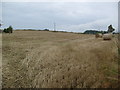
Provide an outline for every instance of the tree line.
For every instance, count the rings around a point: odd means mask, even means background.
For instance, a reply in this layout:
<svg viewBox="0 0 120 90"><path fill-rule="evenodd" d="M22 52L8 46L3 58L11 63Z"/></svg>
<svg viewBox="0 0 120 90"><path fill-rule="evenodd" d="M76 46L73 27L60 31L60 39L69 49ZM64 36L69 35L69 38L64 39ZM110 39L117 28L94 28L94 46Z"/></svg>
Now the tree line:
<svg viewBox="0 0 120 90"><path fill-rule="evenodd" d="M86 34L93 34L102 33L103 34L107 33L111 33L116 30L111 26L113 25L110 25L109 24L108 29L107 31L103 31L91 30L87 30L83 33Z"/></svg>

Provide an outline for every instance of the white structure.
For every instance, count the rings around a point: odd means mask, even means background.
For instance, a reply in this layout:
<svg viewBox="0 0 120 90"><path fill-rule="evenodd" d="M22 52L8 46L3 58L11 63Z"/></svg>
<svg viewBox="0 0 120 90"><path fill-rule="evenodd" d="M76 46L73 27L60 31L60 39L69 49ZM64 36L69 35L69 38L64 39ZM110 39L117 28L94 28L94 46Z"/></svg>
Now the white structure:
<svg viewBox="0 0 120 90"><path fill-rule="evenodd" d="M113 34L111 33L106 33L108 34L103 34L103 40L111 40L113 36Z"/></svg>

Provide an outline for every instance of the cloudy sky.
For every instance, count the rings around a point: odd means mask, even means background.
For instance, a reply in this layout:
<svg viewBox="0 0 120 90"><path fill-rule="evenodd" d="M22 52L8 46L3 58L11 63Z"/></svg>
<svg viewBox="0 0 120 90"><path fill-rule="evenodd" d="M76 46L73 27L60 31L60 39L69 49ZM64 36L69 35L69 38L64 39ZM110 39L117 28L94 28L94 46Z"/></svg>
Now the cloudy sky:
<svg viewBox="0 0 120 90"><path fill-rule="evenodd" d="M26 28L33 29L44 29L46 28L51 30L55 29L53 24L55 21L56 25L56 29L64 31L63 30L71 32L83 32L86 30L92 30L90 29L99 30L107 30L108 25L112 24L115 29L117 30L118 26L118 3L116 2L3 2L2 5L2 9L3 9L2 13L2 17L3 23L4 23L3 28L7 27L10 25L11 25L16 29L28 29Z"/></svg>

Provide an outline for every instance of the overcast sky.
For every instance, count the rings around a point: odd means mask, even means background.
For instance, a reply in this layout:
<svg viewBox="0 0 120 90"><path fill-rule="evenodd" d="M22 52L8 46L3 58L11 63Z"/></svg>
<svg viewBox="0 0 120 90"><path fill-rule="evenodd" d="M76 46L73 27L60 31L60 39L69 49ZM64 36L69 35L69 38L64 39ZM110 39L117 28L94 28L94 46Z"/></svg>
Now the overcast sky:
<svg viewBox="0 0 120 90"><path fill-rule="evenodd" d="M34 29L43 29L47 28L48 29L53 30L53 24L55 21L56 25L56 29L64 31L63 30L71 32L83 32L86 30L107 30L108 25L112 24L115 29L117 30L118 26L118 3L116 2L3 2L2 7L3 11L2 12L3 24L4 22L3 28L7 27L10 25L11 25L16 29L27 29L25 28Z"/></svg>

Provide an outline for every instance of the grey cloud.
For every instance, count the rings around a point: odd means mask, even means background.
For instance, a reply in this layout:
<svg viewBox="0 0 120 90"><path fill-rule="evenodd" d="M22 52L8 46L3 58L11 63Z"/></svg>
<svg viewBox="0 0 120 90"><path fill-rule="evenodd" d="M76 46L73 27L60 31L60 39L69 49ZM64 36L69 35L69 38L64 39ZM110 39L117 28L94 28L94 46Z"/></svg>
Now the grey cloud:
<svg viewBox="0 0 120 90"><path fill-rule="evenodd" d="M57 26L57 29L60 30L77 31L83 31L87 29L95 29L100 26L101 29L106 29L106 26L111 23L115 25L116 28L117 26L117 3L98 3L93 2L89 3L85 3L77 2L78 3L71 2L73 3L68 2L64 3L65 2L53 2L55 3L49 2L43 2L27 3L23 2L21 3L3 3L3 11L4 27L6 27L10 25L13 25L13 27L18 28L32 28L41 29L46 28L53 29L53 22L56 22Z"/></svg>

